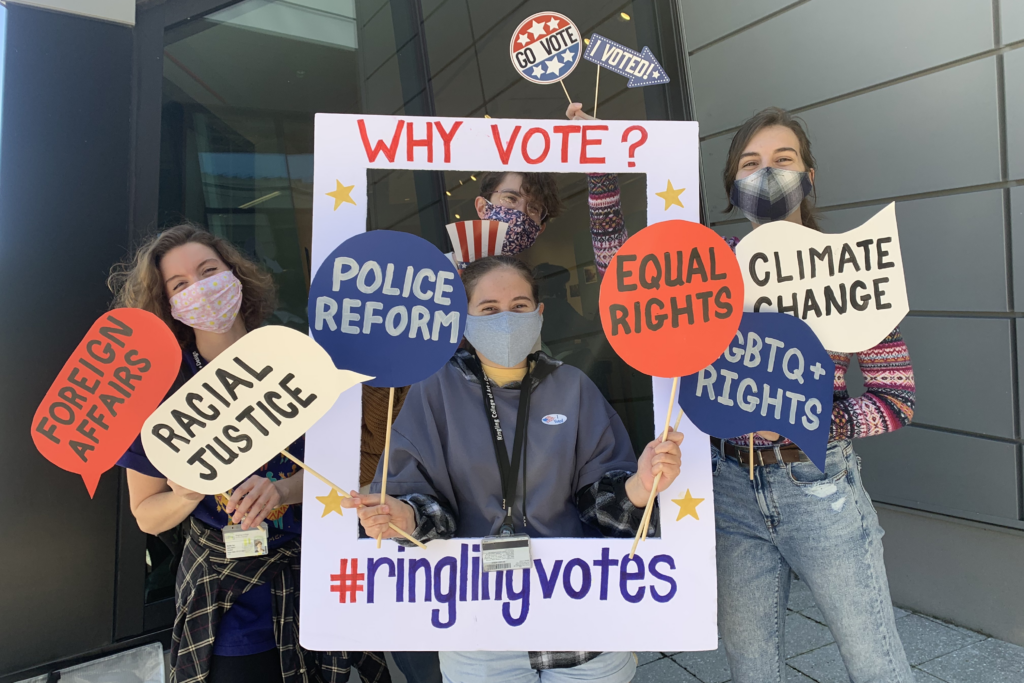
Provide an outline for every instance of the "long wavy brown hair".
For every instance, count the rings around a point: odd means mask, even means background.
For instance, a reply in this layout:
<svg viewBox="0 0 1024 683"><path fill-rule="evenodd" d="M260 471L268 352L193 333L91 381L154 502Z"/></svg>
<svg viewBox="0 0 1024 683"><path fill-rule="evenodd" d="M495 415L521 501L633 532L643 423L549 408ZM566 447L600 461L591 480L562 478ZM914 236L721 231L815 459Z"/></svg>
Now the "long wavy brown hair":
<svg viewBox="0 0 1024 683"><path fill-rule="evenodd" d="M165 229L146 240L129 259L112 267L107 283L114 296L112 307L132 307L146 310L160 317L174 333L183 348L195 342L194 329L173 318L160 267L163 257L174 248L190 243L198 243L213 249L243 285L240 313L248 331L260 326L276 309L276 289L271 276L258 265L248 259L231 243L193 224L187 223Z"/></svg>
<svg viewBox="0 0 1024 683"><path fill-rule="evenodd" d="M769 107L759 112L742 124L732 139L723 174L723 181L727 197L731 197L732 188L739 168L742 153L753 137L764 128L775 126L787 127L795 134L799 143L799 155L807 170L815 169L817 165L812 153L810 142L802 121L785 110L777 107ZM820 232L818 223L819 215L815 208L816 200L816 187L812 187L812 194L801 201L801 220L804 226ZM735 208L729 199L726 210L731 211Z"/></svg>

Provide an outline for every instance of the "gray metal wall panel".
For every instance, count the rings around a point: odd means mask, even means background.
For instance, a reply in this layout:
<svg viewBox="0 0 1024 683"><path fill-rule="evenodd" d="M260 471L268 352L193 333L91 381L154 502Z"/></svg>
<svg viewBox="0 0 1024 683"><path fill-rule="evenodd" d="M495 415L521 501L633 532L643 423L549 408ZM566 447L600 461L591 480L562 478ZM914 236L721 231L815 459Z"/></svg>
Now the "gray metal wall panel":
<svg viewBox="0 0 1024 683"><path fill-rule="evenodd" d="M704 135L737 126L755 112L770 104L790 109L805 106L993 48L992 0L948 0L930 3L929 11L922 11L920 0L862 0L854 5L846 0L814 0L692 55L690 63L697 114ZM777 73L791 73L792 77L772 77ZM684 25L688 18L684 8Z"/></svg>
<svg viewBox="0 0 1024 683"><path fill-rule="evenodd" d="M1024 564L1024 533L901 509L878 506L879 521L886 532L884 540L886 566L893 601L902 607L938 617L1024 647L1024 591L1020 590L1020 569ZM999 680L1000 676L986 676L979 671L974 676L965 671L953 679L966 683L990 683ZM922 682L932 677L918 672L917 680ZM952 656L966 659L967 651ZM1009 674L1003 681L1021 677Z"/></svg>
<svg viewBox="0 0 1024 683"><path fill-rule="evenodd" d="M713 138L701 142L701 161L703 169L709 216L708 221L714 222L739 218L743 219L743 215L737 211L731 214L724 211L728 200L725 194L721 179L732 136L728 135ZM749 224L740 225L744 233L749 231Z"/></svg>
<svg viewBox="0 0 1024 683"><path fill-rule="evenodd" d="M818 167L816 180L820 207L995 182L999 181L999 142L995 77L995 57L970 63L803 112ZM732 136L722 136L703 141L701 146L712 222L737 217L721 213L727 201L719 180ZM698 102L702 93L694 93Z"/></svg>
<svg viewBox="0 0 1024 683"><path fill-rule="evenodd" d="M1024 0L1000 0L1000 19L1002 44L1006 44L1017 41L1024 40Z"/></svg>
<svg viewBox="0 0 1024 683"><path fill-rule="evenodd" d="M1007 150L1009 165L1009 179L1024 179L1024 48L1019 48L1004 55L1007 137Z"/></svg>
<svg viewBox="0 0 1024 683"><path fill-rule="evenodd" d="M759 0L755 3L748 0L681 0L685 36L689 50L693 51L713 41L754 22L792 3L794 0Z"/></svg>
<svg viewBox="0 0 1024 683"><path fill-rule="evenodd" d="M1015 308L1019 309L1024 307L1024 186L1017 186L1009 189L1010 198L1011 241L1013 252L1013 270L1015 275L1013 283Z"/></svg>
<svg viewBox="0 0 1024 683"><path fill-rule="evenodd" d="M964 311L990 311L1003 312L1007 311L1006 270L1004 266L1003 202L1001 190L967 193L897 203L896 211L911 310ZM886 205L880 205L825 212L820 223L825 232L834 233L845 232L862 224ZM938 264L957 264L957 268L972 268L971 280L966 282Z"/></svg>
<svg viewBox="0 0 1024 683"><path fill-rule="evenodd" d="M819 170L816 179L820 206L825 206L968 186L999 181L999 165L995 57L973 62L801 113L807 124Z"/></svg>
<svg viewBox="0 0 1024 683"><path fill-rule="evenodd" d="M893 433L854 441L855 449L863 460L863 478L866 488L874 500L902 505L923 504L952 515L971 513L1017 521L1015 448L1012 444L910 427Z"/></svg>
<svg viewBox="0 0 1024 683"><path fill-rule="evenodd" d="M1024 373L1020 372L1019 360L1024 356L1024 319L1017 318L1013 320L1012 324L1015 325L1016 333L1016 353L1018 361L1018 403L1024 396ZM1024 471L1020 474L1024 478Z"/></svg>
<svg viewBox="0 0 1024 683"><path fill-rule="evenodd" d="M1011 355L1009 321L996 319L973 319L926 317L907 317L901 325L911 355L916 381L918 402L915 417L916 422L983 434L1013 438L1013 418L1011 404Z"/></svg>

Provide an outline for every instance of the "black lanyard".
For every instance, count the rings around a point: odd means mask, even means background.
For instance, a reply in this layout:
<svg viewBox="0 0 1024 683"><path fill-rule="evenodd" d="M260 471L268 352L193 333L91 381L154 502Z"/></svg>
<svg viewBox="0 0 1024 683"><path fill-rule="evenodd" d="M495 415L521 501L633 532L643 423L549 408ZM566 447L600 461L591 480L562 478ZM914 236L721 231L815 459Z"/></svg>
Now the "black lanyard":
<svg viewBox="0 0 1024 683"><path fill-rule="evenodd" d="M532 379L528 361L527 371L521 383L516 429L514 437L511 462L507 451L490 380L486 376L478 361L470 366L481 383L485 415L490 429L502 486L502 506L506 514L499 530L499 535L510 535L514 533L513 509L519 477L519 471L521 461L524 472L524 484L523 525L526 526L525 495L525 456L530 398L532 393Z"/></svg>

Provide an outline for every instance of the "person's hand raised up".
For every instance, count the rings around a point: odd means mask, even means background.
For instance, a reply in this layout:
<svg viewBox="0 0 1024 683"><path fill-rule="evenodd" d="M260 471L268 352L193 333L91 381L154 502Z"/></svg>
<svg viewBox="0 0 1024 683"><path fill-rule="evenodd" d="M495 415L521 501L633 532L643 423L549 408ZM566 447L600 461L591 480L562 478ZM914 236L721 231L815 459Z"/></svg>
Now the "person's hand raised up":
<svg viewBox="0 0 1024 683"><path fill-rule="evenodd" d="M566 111L566 115L569 120L596 120L594 117L587 114L583 111L583 105L580 103L571 103Z"/></svg>

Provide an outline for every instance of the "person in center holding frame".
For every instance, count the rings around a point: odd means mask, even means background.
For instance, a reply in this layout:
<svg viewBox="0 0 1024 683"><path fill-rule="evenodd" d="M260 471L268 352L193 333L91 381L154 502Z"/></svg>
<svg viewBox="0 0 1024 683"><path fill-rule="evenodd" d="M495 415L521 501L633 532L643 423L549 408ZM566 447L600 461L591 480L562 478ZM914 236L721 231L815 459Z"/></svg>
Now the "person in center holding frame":
<svg viewBox="0 0 1024 683"><path fill-rule="evenodd" d="M911 683L914 679L897 631L883 558L882 529L862 481L860 461L851 440L893 431L911 423L915 405L914 376L906 346L898 327L874 348L857 353L866 394L850 398L845 379L852 354L829 352L835 364L834 399L825 471L821 472L794 443L773 432L754 433L754 481L749 478L749 435L712 440L718 576L719 625L734 683L760 683L786 680L784 627L793 569L808 586L834 637L852 683ZM810 200L816 170L808 137L800 122L784 110L768 107L741 125L731 142L723 178L730 205L741 210L754 228L783 219L819 230ZM726 238L734 249L739 239Z"/></svg>
<svg viewBox="0 0 1024 683"><path fill-rule="evenodd" d="M669 430L667 441L650 441L638 461L619 416L584 373L532 349L542 326L543 305L538 303L538 287L527 267L511 256L491 256L472 262L462 273L470 304L465 346L439 372L412 387L393 430L387 496L382 506L379 496L382 467L377 471L370 495L353 494L342 505L357 510L367 536L394 538L391 521L421 541L459 537L483 537L484 565L488 543L510 543L528 550L529 538L604 536L631 538L637 533L654 479L661 472L660 492L668 488L680 472L682 434ZM632 652L440 652L441 670L446 683L588 680L621 683L631 681L637 664ZM649 534L656 534L658 514L654 513Z"/></svg>

